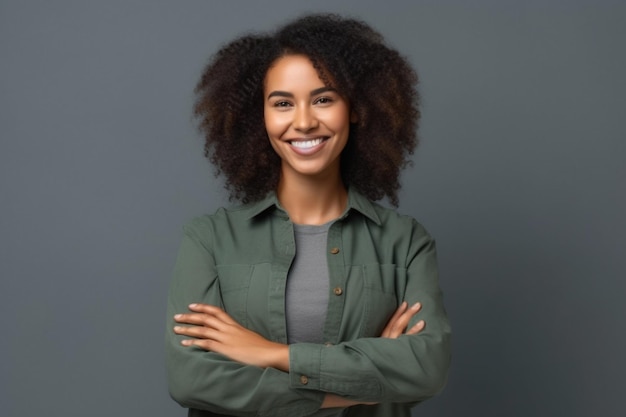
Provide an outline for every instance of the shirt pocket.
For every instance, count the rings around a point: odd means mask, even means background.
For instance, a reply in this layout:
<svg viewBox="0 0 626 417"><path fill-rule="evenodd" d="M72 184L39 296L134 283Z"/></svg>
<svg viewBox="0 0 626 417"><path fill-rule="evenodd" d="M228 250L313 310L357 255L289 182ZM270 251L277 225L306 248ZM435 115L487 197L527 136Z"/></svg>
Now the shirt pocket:
<svg viewBox="0 0 626 417"><path fill-rule="evenodd" d="M217 268L222 298L225 311L236 321L243 326L247 328L247 302L253 268L254 265L236 264L234 265L218 265Z"/></svg>
<svg viewBox="0 0 626 417"><path fill-rule="evenodd" d="M395 264L366 264L362 266L363 271L365 295L364 306L363 337L379 337L386 325L388 321L398 307L398 300L396 290L396 282L398 269Z"/></svg>

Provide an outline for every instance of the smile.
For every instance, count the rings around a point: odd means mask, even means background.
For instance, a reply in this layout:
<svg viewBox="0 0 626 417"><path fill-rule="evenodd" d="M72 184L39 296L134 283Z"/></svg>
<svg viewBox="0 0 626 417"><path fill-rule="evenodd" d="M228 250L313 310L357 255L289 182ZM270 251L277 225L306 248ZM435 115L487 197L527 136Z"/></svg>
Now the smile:
<svg viewBox="0 0 626 417"><path fill-rule="evenodd" d="M319 138L308 140L296 140L290 141L290 144L295 147L301 149L309 149L314 147L322 143L326 138L321 137Z"/></svg>

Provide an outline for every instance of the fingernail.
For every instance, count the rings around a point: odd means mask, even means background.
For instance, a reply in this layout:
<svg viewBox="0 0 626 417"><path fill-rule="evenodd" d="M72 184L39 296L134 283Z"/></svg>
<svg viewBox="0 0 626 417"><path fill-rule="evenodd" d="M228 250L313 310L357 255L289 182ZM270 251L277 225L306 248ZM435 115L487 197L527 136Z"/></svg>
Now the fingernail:
<svg viewBox="0 0 626 417"><path fill-rule="evenodd" d="M182 314L176 314L174 317L174 319L180 319L182 318Z"/></svg>
<svg viewBox="0 0 626 417"><path fill-rule="evenodd" d="M179 326L175 326L174 329L175 332L177 332L181 330L183 328Z"/></svg>
<svg viewBox="0 0 626 417"><path fill-rule="evenodd" d="M189 308L194 308L198 305L195 303L193 303L189 305Z"/></svg>
<svg viewBox="0 0 626 417"><path fill-rule="evenodd" d="M183 345L188 346L193 342L190 340L182 340L181 343Z"/></svg>
<svg viewBox="0 0 626 417"><path fill-rule="evenodd" d="M421 306L420 302L415 303L411 308L413 309L416 309L420 307Z"/></svg>

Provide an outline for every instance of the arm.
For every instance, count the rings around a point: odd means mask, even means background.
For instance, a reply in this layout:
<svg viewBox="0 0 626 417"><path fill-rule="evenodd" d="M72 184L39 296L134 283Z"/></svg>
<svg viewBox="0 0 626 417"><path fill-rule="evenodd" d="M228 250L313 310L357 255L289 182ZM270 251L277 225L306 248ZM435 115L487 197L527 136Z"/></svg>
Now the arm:
<svg viewBox="0 0 626 417"><path fill-rule="evenodd" d="M361 401L410 403L423 400L432 396L442 389L446 381L450 358L450 330L438 284L435 243L420 225L413 220L411 238L406 255L406 263L398 266L396 279L407 279L404 294L397 294L410 303L420 301L423 307L419 315L427 324L419 334L403 335L396 339L376 338L363 338L327 347L303 343L290 346L290 378L292 387L303 391L318 390L333 392L346 398ZM418 319L414 317L408 325L413 326ZM301 382L301 376L306 376L306 385Z"/></svg>
<svg viewBox="0 0 626 417"><path fill-rule="evenodd" d="M270 341L255 332L240 325L221 308L213 305L194 303L188 306L191 313L174 315L174 319L178 324L173 329L174 333L192 338L181 340L181 345L189 347L198 347L206 351L219 353L239 363L265 368L271 367L289 373L289 349L288 345ZM424 328L425 322L421 320L407 330L408 322L421 308L421 304L417 303L410 307L404 301L390 319L380 337L395 339L403 334L417 334Z"/></svg>
<svg viewBox="0 0 626 417"><path fill-rule="evenodd" d="M216 352L209 352L193 347L185 347L180 342L185 338L176 334L171 330L176 324L173 319L174 315L186 311L190 303L199 302L218 306L222 306L220 291L216 269L210 247L195 232L193 228L186 227L175 269L168 300L166 347L166 358L170 396L184 407L208 410L213 412L239 416L305 416L318 410L324 396L322 392L295 390L289 387L289 375L276 369L245 365L231 360Z"/></svg>
<svg viewBox="0 0 626 417"><path fill-rule="evenodd" d="M428 300L420 316L428 322L426 330L416 335L424 326L424 321L413 317L417 309L404 317L411 327L407 333L395 340L376 338L361 339L329 347L306 344L291 345L286 353L283 344L281 364L269 362L250 362L255 365L263 367L274 367L291 371L290 380L294 391L322 395L319 390L335 393L346 398L340 399L333 395L325 396L324 406L346 406L358 403L387 401L392 402L412 402L421 400L433 395L445 379L449 358L449 329L443 308L437 282L434 252L434 243L423 230L414 230L414 237L407 254L406 268L400 268L400 275L406 274L406 286L403 294L397 294L414 303L418 296L420 300ZM260 360L253 354L250 360L229 348L221 351L236 361L244 362ZM208 348L198 341L197 347L214 351L206 353L215 355L219 347ZM294 360L294 352L302 356L311 351L316 357L307 356ZM208 337L198 334L184 333L189 336L201 338ZM174 312L185 311L186 305L180 305ZM220 305L219 300L209 301L210 305ZM406 326L405 322L399 326L401 334ZM325 378L318 378L320 368ZM423 334L427 334L426 338L415 338ZM246 343L234 343L241 348ZM301 376L308 376L305 384ZM390 331L388 326L382 333ZM301 373L296 369L307 369ZM395 336L399 335L396 327Z"/></svg>
<svg viewBox="0 0 626 417"><path fill-rule="evenodd" d="M173 329L176 334L192 337L192 339L182 339L181 344L188 347L195 346L207 351L220 353L240 363L265 368L270 367L289 372L289 346L267 340L260 335L240 325L219 307L195 303L188 306L192 313L184 314L178 314L174 316L175 321L180 324ZM390 319L380 337L395 339L401 335L418 334L424 327L424 321L421 320L407 330L410 319L421 310L421 304L417 303L410 307L404 301ZM327 392L320 408L343 408L360 404L374 404L371 402L366 402L351 400Z"/></svg>
<svg viewBox="0 0 626 417"><path fill-rule="evenodd" d="M223 354L231 359L243 364L257 366L264 368L270 367L289 372L289 346L267 340L260 335L240 325L220 308L212 305L194 303L189 306L191 313L174 315L174 319L180 324L174 327L174 333L192 338L182 340L181 345L189 347L198 347L204 350ZM407 329L409 322L421 309L421 304L417 303L409 307L407 303L403 301L383 330L381 337L395 339L402 335L418 334L425 326L424 320L420 320L410 328ZM373 402L356 401L338 396L327 392L320 408L343 408L360 404L373 404Z"/></svg>

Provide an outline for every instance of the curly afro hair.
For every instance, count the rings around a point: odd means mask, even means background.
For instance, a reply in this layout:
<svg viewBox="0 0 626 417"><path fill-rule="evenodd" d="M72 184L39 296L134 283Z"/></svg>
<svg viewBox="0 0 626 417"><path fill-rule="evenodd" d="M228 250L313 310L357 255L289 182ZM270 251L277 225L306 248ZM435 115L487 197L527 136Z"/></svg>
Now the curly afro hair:
<svg viewBox="0 0 626 417"><path fill-rule="evenodd" d="M342 180L346 186L354 187L371 200L379 200L387 196L392 204L398 205L399 171L409 163L408 159L417 144L417 126L420 114L418 109L417 76L409 64L397 51L386 46L381 35L363 22L330 14L304 16L269 34L255 34L243 36L224 46L212 58L195 89L196 97L194 112L205 138L205 154L216 167L216 175L224 174L231 198L245 203L258 200L277 187L280 176L280 159L271 146L264 125L263 102L264 77L274 61L285 55L302 54L310 59L324 83L334 88L347 99L359 120L350 126L348 143L342 153L340 165Z"/></svg>

